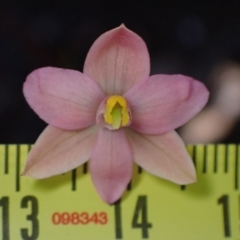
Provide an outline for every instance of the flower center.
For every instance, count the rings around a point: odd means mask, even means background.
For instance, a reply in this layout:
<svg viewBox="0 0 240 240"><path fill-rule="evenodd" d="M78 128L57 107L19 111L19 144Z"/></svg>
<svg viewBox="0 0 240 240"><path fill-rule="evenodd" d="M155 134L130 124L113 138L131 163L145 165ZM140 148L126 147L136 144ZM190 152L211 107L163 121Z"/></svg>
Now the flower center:
<svg viewBox="0 0 240 240"><path fill-rule="evenodd" d="M121 96L115 95L113 95L107 99L105 106L105 110L104 117L105 122L111 125L112 125L113 129L118 129L122 126L124 126L128 125L130 121L130 117L128 109L128 105L126 99Z"/></svg>

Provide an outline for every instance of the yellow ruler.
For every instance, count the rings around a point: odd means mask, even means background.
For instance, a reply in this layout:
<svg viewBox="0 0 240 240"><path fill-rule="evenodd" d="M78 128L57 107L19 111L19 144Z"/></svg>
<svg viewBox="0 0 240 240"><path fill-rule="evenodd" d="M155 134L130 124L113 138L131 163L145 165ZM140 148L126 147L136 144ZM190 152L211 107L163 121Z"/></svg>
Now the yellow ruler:
<svg viewBox="0 0 240 240"><path fill-rule="evenodd" d="M0 240L112 240L116 239L131 240L145 239L158 240L240 240L240 146L233 144L228 145L220 144L218 145L207 145L187 146L195 164L198 177L198 183L186 186L179 186L150 175L135 166L133 178L121 200L113 205L108 205L101 200L94 189L86 164L66 174L43 180L33 180L27 177L21 177L20 173L31 145L0 145Z"/></svg>

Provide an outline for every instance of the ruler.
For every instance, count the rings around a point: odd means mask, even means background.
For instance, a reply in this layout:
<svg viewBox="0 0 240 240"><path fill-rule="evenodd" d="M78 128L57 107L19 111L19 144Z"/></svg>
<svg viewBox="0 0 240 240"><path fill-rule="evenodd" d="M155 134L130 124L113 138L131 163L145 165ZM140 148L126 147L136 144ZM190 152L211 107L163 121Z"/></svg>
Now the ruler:
<svg viewBox="0 0 240 240"><path fill-rule="evenodd" d="M94 189L88 169L88 165L86 164L65 174L42 180L34 180L27 177L21 177L20 174L31 145L23 144L19 145L0 145L0 239L7 240L64 240L68 239L73 240L112 240L116 239L131 240L145 239L158 240L226 240L240 240L240 145L232 144L186 146L194 162L198 177L198 182L187 186L180 186L150 175L137 166L135 166L132 180L122 198L112 206L103 202Z"/></svg>

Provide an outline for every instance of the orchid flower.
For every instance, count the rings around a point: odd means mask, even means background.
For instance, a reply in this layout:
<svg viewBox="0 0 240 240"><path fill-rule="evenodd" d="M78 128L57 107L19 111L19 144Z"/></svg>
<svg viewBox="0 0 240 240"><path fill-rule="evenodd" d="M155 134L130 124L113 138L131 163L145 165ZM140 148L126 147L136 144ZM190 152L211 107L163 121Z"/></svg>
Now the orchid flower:
<svg viewBox="0 0 240 240"><path fill-rule="evenodd" d="M102 34L94 43L90 49L85 61L83 72L52 67L45 67L34 71L27 77L23 90L26 100L39 117L49 124L39 137L30 152L27 159L23 174L38 179L64 173L75 168L89 160L89 164L92 181L101 198L108 203L113 203L121 197L131 179L132 173L133 161L150 173L167 180L180 184L187 184L196 181L195 168L182 140L174 130L185 123L200 111L207 102L209 93L203 84L189 77L181 75L157 75L149 76L150 70L150 63L148 50L144 42L138 35L121 25L121 26Z"/></svg>

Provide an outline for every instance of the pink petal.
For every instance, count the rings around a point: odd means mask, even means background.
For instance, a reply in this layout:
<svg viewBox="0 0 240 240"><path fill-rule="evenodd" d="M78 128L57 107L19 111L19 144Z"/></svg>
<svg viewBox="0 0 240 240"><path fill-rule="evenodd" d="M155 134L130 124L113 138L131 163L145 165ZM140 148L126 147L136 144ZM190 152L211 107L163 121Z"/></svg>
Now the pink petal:
<svg viewBox="0 0 240 240"><path fill-rule="evenodd" d="M102 199L108 203L113 203L121 197L127 186L131 178L132 174L132 153L127 139L125 133L123 129L112 131L104 128L100 128L97 142L95 147L91 156L90 165L90 170L93 182L98 192Z"/></svg>
<svg viewBox="0 0 240 240"><path fill-rule="evenodd" d="M25 175L38 179L49 177L57 174L61 174L73 169L84 163L89 160L91 151L97 139L98 127L91 127L83 130L73 131L66 131L53 127L49 125L43 132L40 136L35 144L29 153L23 173Z"/></svg>
<svg viewBox="0 0 240 240"><path fill-rule="evenodd" d="M135 132L131 130L127 133L133 152L134 157L134 161L144 169L152 174L179 184L188 184L196 181L196 175L194 166L192 160L186 150L184 143L175 131L169 132L163 135L142 135Z"/></svg>
<svg viewBox="0 0 240 240"><path fill-rule="evenodd" d="M50 67L46 67L34 71L28 76L23 89L26 100L29 104L39 116L41 118L49 124L62 129L71 130L76 130L88 127L95 123L96 112L99 105L104 98L104 95L95 82L85 75L75 70L68 70Z"/></svg>
<svg viewBox="0 0 240 240"><path fill-rule="evenodd" d="M203 108L207 101L209 96L209 93L205 86L200 82L188 77L181 75L154 75L141 82L128 91L124 96L127 100L130 106L132 113L132 122L131 127L139 132L147 134L162 134L177 128L187 122Z"/></svg>
<svg viewBox="0 0 240 240"><path fill-rule="evenodd" d="M94 42L86 58L84 69L84 73L96 81L101 87L107 96L110 95L121 95L139 81L149 76L150 66L149 53L143 40L136 34L128 29L123 25L103 34Z"/></svg>

